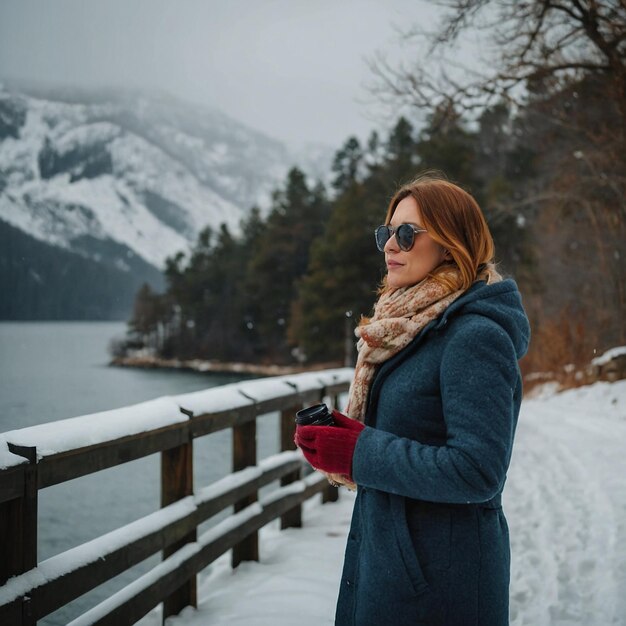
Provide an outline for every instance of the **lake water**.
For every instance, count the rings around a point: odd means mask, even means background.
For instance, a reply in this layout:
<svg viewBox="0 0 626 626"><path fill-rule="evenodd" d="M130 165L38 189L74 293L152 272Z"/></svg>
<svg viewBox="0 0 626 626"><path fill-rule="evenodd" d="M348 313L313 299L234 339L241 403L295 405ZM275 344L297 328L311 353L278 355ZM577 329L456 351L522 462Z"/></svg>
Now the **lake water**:
<svg viewBox="0 0 626 626"><path fill-rule="evenodd" d="M240 380L241 376L158 370L144 370L109 367L107 347L112 337L124 335L125 324L116 322L1 322L0 327L0 433L31 425L120 407L165 395L173 395L207 388ZM39 491L39 526L38 561L43 560L137 519L160 508L160 455L145 458ZM194 441L194 485L198 489L231 472L231 431L225 431ZM156 555L38 622L49 626L65 624L115 591L122 588L158 562L160 557ZM273 413L258 421L258 455L262 458L278 451L278 415Z"/></svg>

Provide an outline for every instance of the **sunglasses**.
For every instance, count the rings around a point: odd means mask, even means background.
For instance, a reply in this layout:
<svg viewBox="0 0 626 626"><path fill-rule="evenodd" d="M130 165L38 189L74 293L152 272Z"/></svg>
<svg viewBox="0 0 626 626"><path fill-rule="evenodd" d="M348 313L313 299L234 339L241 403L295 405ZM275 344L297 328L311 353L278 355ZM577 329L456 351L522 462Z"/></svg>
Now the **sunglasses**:
<svg viewBox="0 0 626 626"><path fill-rule="evenodd" d="M427 232L427 230L408 223L404 223L394 227L387 225L381 225L375 229L375 238L377 249L382 252L389 239L395 234L396 240L399 248L403 251L409 251L413 246L415 241L415 237L417 233Z"/></svg>

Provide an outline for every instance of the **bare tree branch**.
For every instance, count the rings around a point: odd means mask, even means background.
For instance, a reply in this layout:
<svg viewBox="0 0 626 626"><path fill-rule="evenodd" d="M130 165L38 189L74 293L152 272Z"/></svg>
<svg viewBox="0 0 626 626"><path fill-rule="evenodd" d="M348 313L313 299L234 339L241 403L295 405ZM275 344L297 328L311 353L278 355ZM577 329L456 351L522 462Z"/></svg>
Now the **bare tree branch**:
<svg viewBox="0 0 626 626"><path fill-rule="evenodd" d="M428 106L429 92L442 98L444 87L455 92L448 94L450 99L468 109L478 108L486 95L502 95L523 86L529 81L551 76L579 80L581 72L612 74L626 94L626 52L622 44L626 39L626 0L583 2L579 0L529 0L525 2L514 2L506 0L441 0L434 3L450 11L444 20L438 32L427 34L421 30L413 30L413 35L424 39L431 53L454 43L463 32L475 27L479 16L488 10L497 13L498 20L491 20L489 31L500 50L500 57L492 66L491 74L479 80L470 78L467 71L463 72L466 84L452 80L443 70L434 71L435 59L431 58L427 68L405 70L395 73L394 80L397 96L401 96L403 83L408 87L406 95L419 92L420 96L416 106ZM378 77L384 73L384 68L379 67ZM439 54L440 66L446 66ZM436 71L442 76L435 79ZM419 89L416 80L421 83Z"/></svg>

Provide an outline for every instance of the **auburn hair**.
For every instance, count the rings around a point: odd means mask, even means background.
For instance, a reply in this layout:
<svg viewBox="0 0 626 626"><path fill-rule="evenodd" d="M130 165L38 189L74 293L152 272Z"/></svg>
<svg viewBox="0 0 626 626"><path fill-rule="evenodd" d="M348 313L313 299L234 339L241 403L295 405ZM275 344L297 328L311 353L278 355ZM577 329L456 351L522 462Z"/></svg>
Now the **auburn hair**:
<svg viewBox="0 0 626 626"><path fill-rule="evenodd" d="M450 262L445 262L428 274L454 290L467 289L476 281L486 265L494 262L495 248L492 236L484 216L476 200L467 192L457 185L447 180L441 172L427 171L398 189L389 203L385 224L389 224L398 205L406 197L411 196L416 200L422 219L422 225L433 240L448 250L452 258ZM459 274L449 272L450 265L457 265ZM386 287L386 278L382 286L383 291Z"/></svg>

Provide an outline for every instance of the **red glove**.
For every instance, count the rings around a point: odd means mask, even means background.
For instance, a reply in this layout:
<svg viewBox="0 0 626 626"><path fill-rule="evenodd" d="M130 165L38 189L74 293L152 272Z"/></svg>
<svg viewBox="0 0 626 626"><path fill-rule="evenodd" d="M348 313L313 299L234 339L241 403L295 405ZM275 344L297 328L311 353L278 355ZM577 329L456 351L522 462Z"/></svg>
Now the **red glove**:
<svg viewBox="0 0 626 626"><path fill-rule="evenodd" d="M301 448L305 457L312 466L327 473L341 474L346 476L352 481L352 461L355 445L364 425L356 420L347 417L333 409L334 426L297 426L294 440L297 446Z"/></svg>

